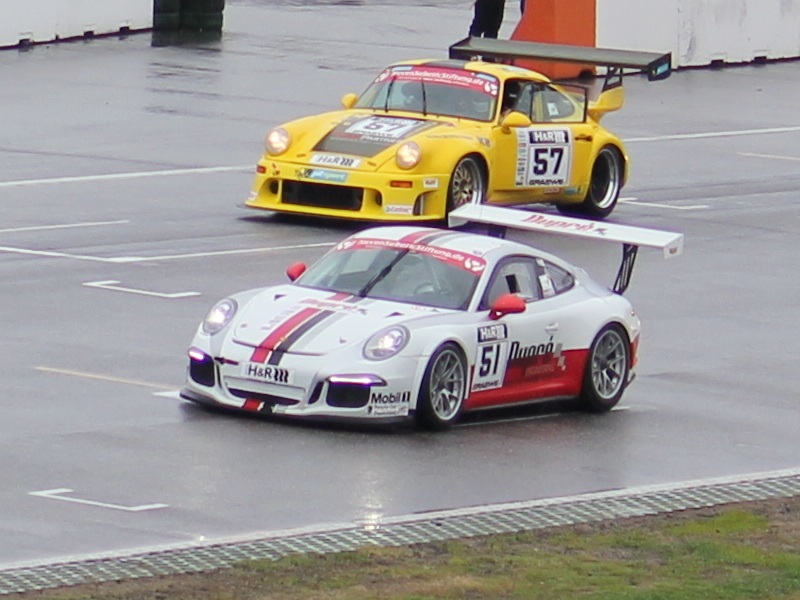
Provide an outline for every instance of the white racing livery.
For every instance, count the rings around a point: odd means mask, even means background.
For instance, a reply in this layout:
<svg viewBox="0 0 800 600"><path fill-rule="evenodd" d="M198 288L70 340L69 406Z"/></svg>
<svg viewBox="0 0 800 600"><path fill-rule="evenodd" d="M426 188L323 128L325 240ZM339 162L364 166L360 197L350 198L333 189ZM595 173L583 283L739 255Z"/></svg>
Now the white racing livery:
<svg viewBox="0 0 800 600"><path fill-rule="evenodd" d="M422 427L440 431L452 426L463 412L561 398L575 398L587 411L604 412L616 405L634 374L641 323L622 293L629 278L638 245L662 248L666 257L681 253L682 235L498 207L467 205L451 212L451 224L470 222L602 239L624 244L623 261L614 291L595 282L582 270L550 254L496 236L434 228L398 226L367 229L345 239L309 268L300 262L286 269L291 283L241 292L216 303L200 326L189 349L188 377L181 397L197 403L286 416L369 420L376 422L415 420Z"/></svg>

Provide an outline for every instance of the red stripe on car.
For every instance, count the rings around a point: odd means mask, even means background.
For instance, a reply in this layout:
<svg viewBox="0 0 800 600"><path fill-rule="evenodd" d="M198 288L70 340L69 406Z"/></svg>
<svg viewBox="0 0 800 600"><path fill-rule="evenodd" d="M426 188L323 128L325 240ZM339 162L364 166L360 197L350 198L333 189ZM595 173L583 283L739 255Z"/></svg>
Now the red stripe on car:
<svg viewBox="0 0 800 600"><path fill-rule="evenodd" d="M308 307L301 310L290 317L270 333L259 345L254 351L250 361L262 363L267 361L272 353L281 347L284 342L293 332L315 316L324 311L320 308ZM341 301L352 295L345 293L335 293L328 300Z"/></svg>

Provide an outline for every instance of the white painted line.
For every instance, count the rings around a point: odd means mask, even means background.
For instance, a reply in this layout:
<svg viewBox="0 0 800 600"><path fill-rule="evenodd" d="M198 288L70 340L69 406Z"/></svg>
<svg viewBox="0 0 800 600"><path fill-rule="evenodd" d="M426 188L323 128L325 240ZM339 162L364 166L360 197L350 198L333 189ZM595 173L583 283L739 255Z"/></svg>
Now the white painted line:
<svg viewBox="0 0 800 600"><path fill-rule="evenodd" d="M154 504L134 506L125 506L88 500L61 496L64 494L72 493L73 490L66 488L57 489L34 492L29 492L29 495L71 502L129 512L140 512L165 508L170 505L165 504Z"/></svg>
<svg viewBox="0 0 800 600"><path fill-rule="evenodd" d="M649 202L644 202L640 201L636 198L620 198L617 202L623 203L658 208L677 210L696 210L709 208L709 205L702 204L700 205L672 205Z"/></svg>
<svg viewBox="0 0 800 600"><path fill-rule="evenodd" d="M767 154L751 153L739 152L738 154L741 156L763 158L770 159L783 160L796 161L800 161L800 157L785 156L779 155L771 155Z"/></svg>
<svg viewBox="0 0 800 600"><path fill-rule="evenodd" d="M155 292L118 286L121 282L116 280L100 281L83 283L84 286L90 287L124 292L169 299L173 299L200 296L200 292L190 292L168 293Z"/></svg>
<svg viewBox="0 0 800 600"><path fill-rule="evenodd" d="M10 233L34 231L46 230L63 229L98 226L112 225L129 223L129 220L118 220L116 221L88 222L42 226L35 226L23 227L0 229L0 233Z"/></svg>
<svg viewBox="0 0 800 600"><path fill-rule="evenodd" d="M92 256L80 255L51 251L43 251L21 248L0 246L0 252L37 256L57 258L67 258L75 260L79 260L112 263L117 263L138 262L145 259L134 257L105 258Z"/></svg>
<svg viewBox="0 0 800 600"><path fill-rule="evenodd" d="M271 247L265 247L234 250L227 250L171 255L144 257L100 257L84 255L80 255L51 251L43 251L21 248L0 246L0 252L37 256L110 263L117 264L195 258L270 252L274 251L328 247L336 244L332 242L305 244Z"/></svg>
<svg viewBox="0 0 800 600"><path fill-rule="evenodd" d="M79 183L96 181L128 179L183 175L239 171L250 171L255 169L254 164L245 166L229 166L198 168L177 169L158 171L154 171L123 173L83 176L38 179L0 182L0 188L9 187L31 186L47 184L66 183Z"/></svg>
<svg viewBox="0 0 800 600"><path fill-rule="evenodd" d="M624 139L625 143L664 141L698 139L718 138L739 136L794 132L800 131L800 126L785 127L758 129L711 132L688 134L680 134Z"/></svg>
<svg viewBox="0 0 800 600"><path fill-rule="evenodd" d="M177 389L172 391L158 392L153 393L154 397L155 396L163 397L172 399L181 400L180 392Z"/></svg>
<svg viewBox="0 0 800 600"><path fill-rule="evenodd" d="M323 243L315 243L281 246L231 250L210 251L206 252L169 255L145 257L131 257L128 262L151 261L160 261L181 259L246 254L298 249L305 249L334 246L337 242L327 242Z"/></svg>

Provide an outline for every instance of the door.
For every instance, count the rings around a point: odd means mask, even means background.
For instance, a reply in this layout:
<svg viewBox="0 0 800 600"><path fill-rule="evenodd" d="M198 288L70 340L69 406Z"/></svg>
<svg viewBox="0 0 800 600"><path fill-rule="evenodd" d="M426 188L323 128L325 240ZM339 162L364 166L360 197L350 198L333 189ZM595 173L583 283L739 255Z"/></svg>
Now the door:
<svg viewBox="0 0 800 600"><path fill-rule="evenodd" d="M550 302L555 294L552 282L543 278L543 268L533 257L509 257L496 267L479 308L487 314L485 324L479 327L474 369L467 408L477 408L528 401L564 395L569 391L564 386L564 375L567 365L563 350L563 302ZM506 315L495 321L488 318L489 308L494 300L506 293L517 294L527 301L524 313Z"/></svg>
<svg viewBox="0 0 800 600"><path fill-rule="evenodd" d="M506 132L500 127L496 128L495 143L497 160L494 166L495 188L502 192L519 192L520 201L545 200L553 196L585 194L592 155L594 125L586 122L586 89L575 86L558 86L537 82L517 81L518 91L514 91L511 80L506 85L503 101L504 111L515 110L531 118L532 126L514 128Z"/></svg>

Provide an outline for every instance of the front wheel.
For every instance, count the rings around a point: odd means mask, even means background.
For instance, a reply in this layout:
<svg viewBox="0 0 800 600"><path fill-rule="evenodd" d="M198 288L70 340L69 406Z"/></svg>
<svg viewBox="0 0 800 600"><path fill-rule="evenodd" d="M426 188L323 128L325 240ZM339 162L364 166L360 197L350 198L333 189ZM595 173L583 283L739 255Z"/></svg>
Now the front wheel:
<svg viewBox="0 0 800 600"><path fill-rule="evenodd" d="M592 343L586 363L582 389L580 398L584 408L589 411L597 413L609 411L617 404L623 393L627 383L630 361L630 349L627 337L623 329L618 325L612 324L603 328L597 335Z"/></svg>
<svg viewBox="0 0 800 600"><path fill-rule="evenodd" d="M466 361L459 347L452 343L446 343L437 349L432 356L425 371L419 393L416 412L417 422L426 429L443 431L450 428L457 420L462 410L467 391L467 370Z"/></svg>
<svg viewBox="0 0 800 600"><path fill-rule="evenodd" d="M468 156L461 159L454 169L450 179L447 198L447 212L466 204L473 203L480 204L485 200L486 192L486 183L483 171L478 161L473 157Z"/></svg>
<svg viewBox="0 0 800 600"><path fill-rule="evenodd" d="M612 146L605 146L599 152L592 169L592 173L588 191L585 200L579 204L567 204L557 206L558 210L564 214L577 214L599 219L603 219L610 215L616 205L622 188L623 172L623 161L621 153Z"/></svg>

